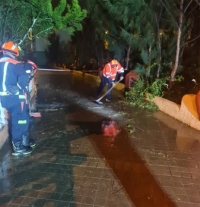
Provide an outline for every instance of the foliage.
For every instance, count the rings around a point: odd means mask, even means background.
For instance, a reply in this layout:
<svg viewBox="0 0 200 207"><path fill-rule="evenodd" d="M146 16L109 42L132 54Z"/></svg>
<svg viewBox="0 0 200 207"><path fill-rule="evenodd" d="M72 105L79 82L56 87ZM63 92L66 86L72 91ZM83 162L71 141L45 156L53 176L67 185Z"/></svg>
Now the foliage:
<svg viewBox="0 0 200 207"><path fill-rule="evenodd" d="M153 78L159 78L163 76L163 70L166 76L169 76L173 67L172 67L175 61L177 36L177 32L179 17L180 17L179 8L180 1L176 0L167 0L165 1L161 0L157 1L149 0L95 0L91 1L87 0L88 4L87 8L90 16L94 24L96 34L99 34L100 38L108 43L108 50L112 51L112 50L116 51L118 59L126 58L126 60L133 59L134 54L140 54L140 58L136 60L135 64L141 65L142 72L145 72L146 76ZM184 8L185 15L182 27L181 45L184 45L180 49L180 60L181 58L185 43L190 36L190 32L192 28L192 19L196 18L192 11L197 11L197 2L193 1L185 1ZM130 47L130 49L132 56L127 56Z"/></svg>
<svg viewBox="0 0 200 207"><path fill-rule="evenodd" d="M63 51L61 51L61 47L59 35L54 32L52 33L48 36L48 39L50 43L48 47L48 51L47 49L46 54L48 58L48 59L50 62L51 65L53 63L58 64L62 62L59 59L59 58Z"/></svg>
<svg viewBox="0 0 200 207"><path fill-rule="evenodd" d="M37 37L45 35L56 29L62 29L67 30L69 34L73 34L77 30L81 30L82 28L81 21L85 18L86 14L86 10L81 10L77 0L72 0L71 4L67 4L65 0L59 0L56 6L53 6L51 0L5 0L1 0L0 5L0 44L6 41L11 40L16 43L20 45L29 39L33 39Z"/></svg>
<svg viewBox="0 0 200 207"><path fill-rule="evenodd" d="M166 83L166 79L168 78L161 78L163 79L159 78L161 79L156 79L153 83L149 85L148 90L148 91L153 97L156 96L162 97L163 95L163 89L162 91L163 85L167 84Z"/></svg>
<svg viewBox="0 0 200 207"><path fill-rule="evenodd" d="M125 45L129 45L131 48L131 50L139 51L141 58L142 61L144 61L144 64L151 64L152 58L154 57L151 57L155 42L155 38L153 32L153 14L148 4L147 5L145 1L137 0L133 0L135 1L119 1L118 3L114 4L108 8L114 10L117 19L117 23L116 27L118 28L117 31L119 33L120 41L122 41Z"/></svg>
<svg viewBox="0 0 200 207"><path fill-rule="evenodd" d="M50 34L49 34L47 38L49 42L47 49L45 51L46 56L48 60L48 63L50 66L55 65L59 65L63 67L65 66L69 67L70 65L71 64L75 62L74 59L76 51L75 45L70 41L66 42L61 40L59 33L60 32L54 32Z"/></svg>
<svg viewBox="0 0 200 207"><path fill-rule="evenodd" d="M141 78L136 81L134 85L134 88L131 88L130 91L125 93L127 102L132 106L138 106L140 108L156 109L157 108L153 102L148 102L150 101L145 100L146 95L148 91L148 85L145 81L145 80Z"/></svg>
<svg viewBox="0 0 200 207"><path fill-rule="evenodd" d="M129 133L132 134L135 132L135 128L132 126L134 125L128 124L126 127Z"/></svg>
<svg viewBox="0 0 200 207"><path fill-rule="evenodd" d="M137 49L140 44L139 39L141 42L142 38L137 35L137 29L140 32L145 25L150 25L146 22L142 22L142 16L145 12L147 7L145 7L145 2L140 0L129 1L125 0L118 0L114 1L110 0L94 0L93 3L89 2L87 6L89 14L93 22L96 29L96 33L98 33L101 37L103 39L108 43L108 50L116 52L116 56L120 61L124 55L125 57L125 52L130 45L134 46L135 44Z"/></svg>
<svg viewBox="0 0 200 207"><path fill-rule="evenodd" d="M95 32L93 25L93 23L90 18L86 18L83 23L83 30L81 31L76 32L72 38L72 42L75 46L75 56L76 62L78 67L81 67L89 62L87 61L91 59L96 59L99 65L99 66L103 66L105 64L103 61L105 55L105 51L106 51L104 47L104 43L99 34ZM96 70L98 69L97 67Z"/></svg>
<svg viewBox="0 0 200 207"><path fill-rule="evenodd" d="M155 19L155 15L157 15L157 11L162 11L162 5L159 3L154 3L151 1L131 0L116 0L118 1L106 0L102 1L98 0L94 0L95 2L93 6L88 7L89 13L95 24L94 25L98 28L97 33L101 34L101 37L108 42L108 49L111 51L115 51L118 59L119 59L127 54L127 50L130 46L130 50L140 54L140 60L137 60L138 62L137 66L141 64L141 68L145 68L146 72L146 76L158 77L159 73L155 70L155 66L162 65L162 59L169 62L172 60L168 58L166 53L160 51L162 48L158 46L161 42L160 31L160 27L154 25L158 24L169 27L170 23L163 23L163 20L157 23ZM162 44L167 37L163 32L162 37ZM158 37L160 37L160 42L158 42ZM158 67L160 71L163 67ZM164 45L170 45L167 43ZM129 59L128 55L126 58Z"/></svg>
<svg viewBox="0 0 200 207"><path fill-rule="evenodd" d="M163 7L167 14L166 16L170 21L172 26L172 30L174 33L176 37L176 49L175 49L173 65L172 70L170 76L170 81L173 82L178 69L180 60L183 53L185 43L190 39L191 33L190 35L193 25L194 24L190 24L194 21L195 14L199 9L198 5L198 1L194 0L189 1L179 0L169 0L165 1L159 0L163 6Z"/></svg>
<svg viewBox="0 0 200 207"><path fill-rule="evenodd" d="M131 88L130 91L125 93L127 102L132 106L137 106L140 108L146 108L156 110L157 108L157 106L151 101L150 100L156 96L162 97L164 95L163 91L169 88L167 83L170 79L170 77L163 77L165 78L160 78L155 80L151 83L147 83L149 82L142 78L141 78L136 81L134 85L135 86ZM181 76L176 76L176 77L175 81L179 82L183 80L183 77Z"/></svg>

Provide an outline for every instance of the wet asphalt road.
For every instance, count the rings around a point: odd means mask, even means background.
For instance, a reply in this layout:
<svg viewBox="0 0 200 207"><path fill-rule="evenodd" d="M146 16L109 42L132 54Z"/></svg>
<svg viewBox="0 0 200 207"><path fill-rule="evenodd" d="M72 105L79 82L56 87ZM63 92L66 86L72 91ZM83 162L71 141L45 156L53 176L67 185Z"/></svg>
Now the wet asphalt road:
<svg viewBox="0 0 200 207"><path fill-rule="evenodd" d="M41 112L42 117L33 120L30 129L30 136L36 140L37 145L33 152L30 156L16 158L11 156L8 141L2 149L0 171L0 206L53 206L62 207L66 206L99 207L172 207L176 206L199 207L200 203L199 191L200 191L199 152L198 132L184 125L170 117L160 112L155 113L128 107L124 102L122 92L113 91L112 102L101 106L93 103L98 84L88 76L83 76L65 72L56 72L52 73L39 71L37 75L37 110ZM116 121L121 131L116 137L104 137L101 130L102 122L107 118ZM184 135L180 133L184 130Z"/></svg>

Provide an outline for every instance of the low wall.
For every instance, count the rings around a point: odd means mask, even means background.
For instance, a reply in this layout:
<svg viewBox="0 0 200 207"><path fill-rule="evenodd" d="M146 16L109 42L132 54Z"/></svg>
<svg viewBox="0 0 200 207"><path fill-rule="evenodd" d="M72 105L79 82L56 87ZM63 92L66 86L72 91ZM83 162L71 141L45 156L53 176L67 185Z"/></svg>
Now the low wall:
<svg viewBox="0 0 200 207"><path fill-rule="evenodd" d="M200 119L199 121L197 110L195 101L196 95L192 94L187 94L183 96L181 103L181 105L175 103L163 98L159 97L155 97L150 101L153 101L158 107L161 111L167 114L184 123L195 129L200 130Z"/></svg>

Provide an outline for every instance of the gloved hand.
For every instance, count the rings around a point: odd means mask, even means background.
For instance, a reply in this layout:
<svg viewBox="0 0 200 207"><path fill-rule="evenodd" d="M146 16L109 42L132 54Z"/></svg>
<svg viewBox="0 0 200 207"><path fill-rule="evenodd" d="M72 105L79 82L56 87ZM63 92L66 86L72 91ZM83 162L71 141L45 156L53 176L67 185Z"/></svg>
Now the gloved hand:
<svg viewBox="0 0 200 207"><path fill-rule="evenodd" d="M113 88L116 84L115 82L112 82L112 83Z"/></svg>
<svg viewBox="0 0 200 207"><path fill-rule="evenodd" d="M124 79L124 77L122 75L120 78L120 81Z"/></svg>

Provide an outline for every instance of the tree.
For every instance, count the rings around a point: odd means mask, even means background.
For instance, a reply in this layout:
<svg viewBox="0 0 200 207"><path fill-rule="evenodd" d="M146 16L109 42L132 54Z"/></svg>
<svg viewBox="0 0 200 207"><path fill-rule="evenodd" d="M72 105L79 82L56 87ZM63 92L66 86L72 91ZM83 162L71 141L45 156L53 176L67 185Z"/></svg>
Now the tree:
<svg viewBox="0 0 200 207"><path fill-rule="evenodd" d="M170 88L172 88L175 76L176 75L180 60L180 55L183 54L184 47L189 38L190 34L192 28L191 27L194 17L194 12L197 7L197 5L200 3L196 0L192 0L188 1L184 0L170 0L166 1L160 0L160 4L161 3L168 13L169 19L172 21L170 21L174 27L174 30L177 38L176 39L176 44L175 61L174 61L170 77Z"/></svg>
<svg viewBox="0 0 200 207"><path fill-rule="evenodd" d="M150 76L150 72L155 62L158 62L158 53L161 57L161 52L159 53L157 37L159 33L159 27L155 27L155 14L151 7L152 1L136 0L107 0L99 1L101 0L96 0L95 4L91 6L87 11L92 11L91 17L97 26L97 31L108 44L108 49L116 51L119 58L121 54L125 55L125 67L128 68L128 66L131 52L140 53L141 62L144 67L140 67L140 72L143 71L145 75ZM159 21L157 16L157 23ZM157 73L159 77L159 72L157 72ZM161 49L160 45L159 49Z"/></svg>
<svg viewBox="0 0 200 207"><path fill-rule="evenodd" d="M86 10L82 10L79 5L77 0L72 0L71 4L67 4L65 0L59 0L56 6L53 6L51 0L1 0L0 5L0 44L6 41L11 40L19 45L20 45L31 38L35 39L34 38L48 34L52 31L58 29L62 29L67 30L69 34L73 34L76 31L82 29L81 21L85 18L86 14ZM32 32L32 37L30 37L30 32Z"/></svg>
<svg viewBox="0 0 200 207"><path fill-rule="evenodd" d="M62 54L60 40L59 35L54 32L52 33L48 36L48 41L52 44L49 44L48 49L47 51L46 49L46 54L48 58L50 65L54 63L54 64L58 64L61 63L59 59L61 54Z"/></svg>
<svg viewBox="0 0 200 207"><path fill-rule="evenodd" d="M121 60L124 55L126 63L124 67L128 68L129 60L134 58L132 57L137 55L136 66L139 72L153 79L172 75L171 76L171 80L172 82L177 72L180 67L181 61L185 46L192 41L190 38L194 20L197 13L197 5L200 4L198 0L192 0L188 1L182 0L161 0L157 1L151 0L95 0L91 1L87 0L82 2L87 2L88 18L92 19L94 30L94 37L105 42L108 50L116 52L116 56Z"/></svg>
<svg viewBox="0 0 200 207"><path fill-rule="evenodd" d="M101 1L99 0L95 0L92 5L90 2L88 7L87 7L89 14L93 21L96 29L96 32L106 44L109 51L114 51L117 58L120 59L126 54L127 55L126 60L129 60L130 49L131 43L130 45L131 38L124 37L123 31L133 32L134 22L134 15L138 14L138 12L141 8L144 3L145 2L137 0L135 1L123 1L125 0L119 1L105 0ZM126 66L128 68L128 61Z"/></svg>

